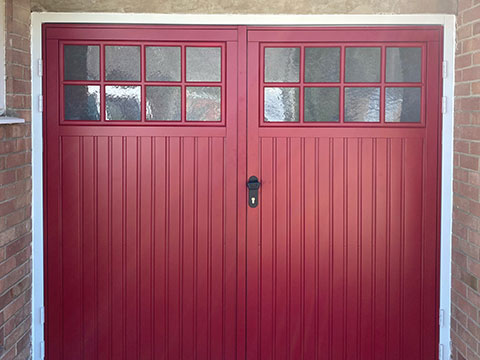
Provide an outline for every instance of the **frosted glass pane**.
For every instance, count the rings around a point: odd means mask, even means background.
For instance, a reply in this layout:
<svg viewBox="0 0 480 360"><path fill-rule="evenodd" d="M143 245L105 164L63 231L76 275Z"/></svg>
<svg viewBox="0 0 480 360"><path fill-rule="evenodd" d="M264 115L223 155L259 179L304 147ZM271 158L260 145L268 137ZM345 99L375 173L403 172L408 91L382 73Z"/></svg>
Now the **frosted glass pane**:
<svg viewBox="0 0 480 360"><path fill-rule="evenodd" d="M64 76L65 80L100 80L100 72L99 68L100 64L99 50L99 46L73 45L64 45Z"/></svg>
<svg viewBox="0 0 480 360"><path fill-rule="evenodd" d="M290 87L279 87L275 88L265 88L264 97L264 118L266 122L299 122L299 89Z"/></svg>
<svg viewBox="0 0 480 360"><path fill-rule="evenodd" d="M300 76L300 48L265 48L265 82L299 82Z"/></svg>
<svg viewBox="0 0 480 360"><path fill-rule="evenodd" d="M204 82L212 81L214 82L221 81L221 48L217 47L187 47L186 50L186 73L187 81L206 81Z"/></svg>
<svg viewBox="0 0 480 360"><path fill-rule="evenodd" d="M380 88L372 88L360 87L358 88L345 88L345 122L379 122L380 118L379 116L380 100Z"/></svg>
<svg viewBox="0 0 480 360"><path fill-rule="evenodd" d="M140 106L141 90L140 86L106 86L106 120L140 120Z"/></svg>
<svg viewBox="0 0 480 360"><path fill-rule="evenodd" d="M306 87L305 93L304 122L339 122L339 88L313 88Z"/></svg>
<svg viewBox="0 0 480 360"><path fill-rule="evenodd" d="M150 86L146 86L146 120L168 120L177 121L181 120L181 87L172 87Z"/></svg>
<svg viewBox="0 0 480 360"><path fill-rule="evenodd" d="M100 86L94 86L90 85L86 86L82 85L64 85L64 102L65 120L100 120Z"/></svg>
<svg viewBox="0 0 480 360"><path fill-rule="evenodd" d="M386 82L421 82L421 62L422 50L421 48L407 47L394 47L390 48L387 48L386 57Z"/></svg>
<svg viewBox="0 0 480 360"><path fill-rule="evenodd" d="M221 121L221 87L187 87L186 113L187 121Z"/></svg>
<svg viewBox="0 0 480 360"><path fill-rule="evenodd" d="M420 122L421 110L421 88L391 87L386 89L386 105L385 112L386 110L385 121L388 122Z"/></svg>
<svg viewBox="0 0 480 360"><path fill-rule="evenodd" d="M346 49L345 80L347 82L380 82L381 49L376 47L351 47Z"/></svg>
<svg viewBox="0 0 480 360"><path fill-rule="evenodd" d="M305 48L305 82L339 82L340 78L340 48L328 48Z"/></svg>
<svg viewBox="0 0 480 360"><path fill-rule="evenodd" d="M105 64L106 80L113 81L140 81L140 46L105 46Z"/></svg>
<svg viewBox="0 0 480 360"><path fill-rule="evenodd" d="M181 47L160 47L146 46L146 81L181 81Z"/></svg>

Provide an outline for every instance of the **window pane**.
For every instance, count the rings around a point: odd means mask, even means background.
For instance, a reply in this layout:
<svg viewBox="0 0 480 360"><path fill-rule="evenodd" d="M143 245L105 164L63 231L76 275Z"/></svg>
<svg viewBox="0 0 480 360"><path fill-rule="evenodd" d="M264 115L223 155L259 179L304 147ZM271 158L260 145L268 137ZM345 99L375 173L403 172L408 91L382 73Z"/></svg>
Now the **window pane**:
<svg viewBox="0 0 480 360"><path fill-rule="evenodd" d="M221 81L221 48L217 47L187 47L186 50L187 64L186 62L187 70L187 81Z"/></svg>
<svg viewBox="0 0 480 360"><path fill-rule="evenodd" d="M385 112L386 110L385 121L388 122L420 122L421 110L421 88L391 87L386 89L386 105Z"/></svg>
<svg viewBox="0 0 480 360"><path fill-rule="evenodd" d="M181 47L160 47L146 46L146 81L181 81Z"/></svg>
<svg viewBox="0 0 480 360"><path fill-rule="evenodd" d="M82 85L64 85L64 96L65 120L100 120L100 86L94 86L90 85L86 86Z"/></svg>
<svg viewBox="0 0 480 360"><path fill-rule="evenodd" d="M264 97L264 118L266 122L299 122L299 89L291 87L278 87L276 88L265 88Z"/></svg>
<svg viewBox="0 0 480 360"><path fill-rule="evenodd" d="M105 46L105 62L106 80L113 81L140 81L140 46Z"/></svg>
<svg viewBox="0 0 480 360"><path fill-rule="evenodd" d="M265 82L299 82L300 76L300 48L265 48Z"/></svg>
<svg viewBox="0 0 480 360"><path fill-rule="evenodd" d="M316 122L339 122L339 88L319 88L307 87L305 90L305 94L304 121L309 122L313 121Z"/></svg>
<svg viewBox="0 0 480 360"><path fill-rule="evenodd" d="M99 46L69 45L64 45L64 76L65 80L100 80L100 72L99 67L100 63L99 50Z"/></svg>
<svg viewBox="0 0 480 360"><path fill-rule="evenodd" d="M140 120L140 106L141 90L140 86L106 86L106 120Z"/></svg>
<svg viewBox="0 0 480 360"><path fill-rule="evenodd" d="M421 64L422 48L409 47L395 48L387 48L386 57L386 82L421 82Z"/></svg>
<svg viewBox="0 0 480 360"><path fill-rule="evenodd" d="M146 86L146 120L170 120L177 121L181 120L181 87L172 87Z"/></svg>
<svg viewBox="0 0 480 360"><path fill-rule="evenodd" d="M372 88L360 87L358 88L345 88L345 122L379 122L380 94L380 88Z"/></svg>
<svg viewBox="0 0 480 360"><path fill-rule="evenodd" d="M187 87L186 112L187 121L221 121L221 87Z"/></svg>
<svg viewBox="0 0 480 360"><path fill-rule="evenodd" d="M361 47L357 48L352 47L346 48L345 81L348 82L380 82L381 49L376 47Z"/></svg>
<svg viewBox="0 0 480 360"><path fill-rule="evenodd" d="M305 82L340 82L340 48L305 48Z"/></svg>

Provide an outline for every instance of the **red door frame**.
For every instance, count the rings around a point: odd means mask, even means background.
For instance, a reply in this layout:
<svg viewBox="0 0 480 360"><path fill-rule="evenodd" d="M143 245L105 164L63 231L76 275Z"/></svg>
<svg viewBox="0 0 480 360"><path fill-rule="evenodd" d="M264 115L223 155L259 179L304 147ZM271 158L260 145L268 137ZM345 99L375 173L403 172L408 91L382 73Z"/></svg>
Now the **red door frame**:
<svg viewBox="0 0 480 360"><path fill-rule="evenodd" d="M45 24L43 28L45 71L43 90L45 101L44 119L58 119L60 106L57 97L49 95L49 91L58 87L59 77L47 75L58 72L50 58L58 58L58 47L46 38L73 40L77 39L138 41L139 36L145 41L169 40L184 41L207 41L216 38L219 29L227 36L222 41L236 42L238 84L231 92L236 93L238 107L230 110L236 114L238 125L234 128L223 128L193 127L186 132L196 135L227 132L235 134L238 139L236 157L238 168L229 170L237 173L237 216L236 231L238 242L236 285L236 359L255 358L254 352L247 354L248 343L255 344L258 334L255 326L249 325L256 322L247 312L255 308L247 294L247 281L254 284L257 279L248 277L247 266L254 268L258 249L258 230L245 225L258 222L258 209L247 209L245 181L249 175L259 174L258 159L252 152L248 153L246 148L253 146L258 149L258 135L269 130L275 136L282 136L286 132L303 137L314 129L292 128L260 128L258 122L258 89L255 77L259 72L247 71L247 65L258 64L258 60L255 56L255 41L279 42L303 41L314 35L317 41L363 41L367 35L370 41L388 42L399 41L428 41L433 32L438 40L437 48L431 50L436 56L437 63L429 65L434 69L438 69L436 88L440 87L439 59L442 46L441 27L395 27L321 28L321 32L310 28L294 28L227 26L150 26ZM426 173L438 177L437 185L427 195L428 201L440 204L440 189L441 133L439 109L441 95L430 93L428 100L437 110L435 125L427 126L428 131L426 141L436 144L437 152L428 154ZM51 194L56 192L58 184L47 161L50 153L58 157L57 141L59 134L58 127L49 126L48 121L44 121L44 189L45 199ZM51 259L61 255L54 249L49 255L48 238L52 239L52 229L58 228L58 207L45 201L44 205L45 221L45 279L48 279ZM113 134L120 135L132 127L118 125L113 128L80 129L78 133L70 126L61 131L65 135L88 135L94 132L99 135ZM434 286L437 296L434 308L438 316L440 206L437 206L437 212L429 215L428 221L435 224L438 244L435 253L437 274ZM341 132L347 136L366 134L376 126L367 124L364 126L353 126L343 129L331 127L320 129L327 136L339 136ZM48 281L45 281L47 355L49 346L55 346L55 340L48 332L49 312L54 306L49 300ZM186 128L162 126L162 133L174 136L185 134ZM140 136L150 135L149 129L137 127L135 132ZM394 135L398 129L394 125L385 130L387 135ZM413 133L415 128L402 130L406 134ZM182 36L177 37L173 30L181 30ZM438 325L435 330L435 340L438 344Z"/></svg>

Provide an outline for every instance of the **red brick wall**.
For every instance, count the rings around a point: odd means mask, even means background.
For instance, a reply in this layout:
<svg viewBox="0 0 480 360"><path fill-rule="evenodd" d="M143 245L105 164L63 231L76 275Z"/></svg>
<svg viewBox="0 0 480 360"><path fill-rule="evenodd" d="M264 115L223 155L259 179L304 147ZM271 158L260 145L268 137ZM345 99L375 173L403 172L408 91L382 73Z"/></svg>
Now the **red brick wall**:
<svg viewBox="0 0 480 360"><path fill-rule="evenodd" d="M456 62L454 157L454 198L453 221L452 292L452 327L451 332L453 348L453 360L480 359L480 195L480 35L480 0L459 0L458 9L457 49Z"/></svg>
<svg viewBox="0 0 480 360"><path fill-rule="evenodd" d="M31 228L31 146L30 106L31 102L30 57L30 0L6 0L5 9L6 43L6 102L8 115L24 118L27 123L16 125L0 125L0 359L30 359L31 345Z"/></svg>

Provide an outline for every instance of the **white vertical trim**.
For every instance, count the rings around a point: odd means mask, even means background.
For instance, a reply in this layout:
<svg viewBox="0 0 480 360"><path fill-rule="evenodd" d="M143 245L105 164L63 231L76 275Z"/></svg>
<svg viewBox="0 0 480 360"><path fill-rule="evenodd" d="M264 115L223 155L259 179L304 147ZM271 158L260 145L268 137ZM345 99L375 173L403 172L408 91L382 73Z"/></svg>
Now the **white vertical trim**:
<svg viewBox="0 0 480 360"><path fill-rule="evenodd" d="M444 360L449 360L451 352L450 339L451 315L451 258L452 250L451 246L452 232L452 223L453 175L453 162L454 110L455 40L456 35L455 20L455 15L445 16L444 23L444 52L443 56L446 63L446 76L443 80L443 96L449 99L448 104L443 114L442 131L442 156L441 201L441 235L440 272L440 307L443 311L443 315L444 319L443 324L440 328L440 342L443 348L442 355Z"/></svg>
<svg viewBox="0 0 480 360"><path fill-rule="evenodd" d="M441 233L440 308L444 310L445 319L444 324L440 329L440 342L443 346L443 356L445 360L450 359L451 247L453 157L453 114L455 35L455 16L438 14L388 15L229 15L155 14L90 13L32 13L32 64L36 64L42 56L42 23L50 22L73 23L125 23L148 24L204 24L255 25L320 25L444 25L444 58L448 65L447 77L443 82L443 95L450 99L449 104L443 117L442 138L442 178ZM40 322L40 310L43 306L43 196L42 113L38 111L37 100L42 93L42 80L32 65L32 121L33 205L32 209L33 223L33 335L32 343L34 360L39 360L41 355L41 345L44 335L43 326Z"/></svg>
<svg viewBox="0 0 480 360"><path fill-rule="evenodd" d="M42 314L44 305L44 301L43 240L43 129L42 127L43 119L37 103L39 98L42 94L42 77L40 77L35 65L42 56L42 33L41 29L42 23L41 16L32 16L31 23L31 56L32 102L31 106L32 116L32 221L32 234L33 238L32 253L32 281L33 285L32 294L32 359L37 360L43 359L44 347L44 327Z"/></svg>

